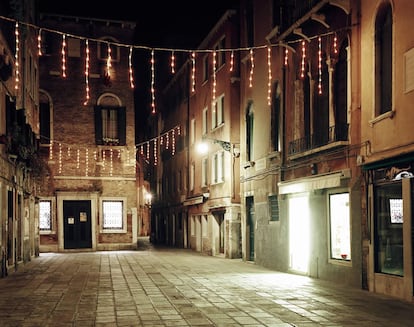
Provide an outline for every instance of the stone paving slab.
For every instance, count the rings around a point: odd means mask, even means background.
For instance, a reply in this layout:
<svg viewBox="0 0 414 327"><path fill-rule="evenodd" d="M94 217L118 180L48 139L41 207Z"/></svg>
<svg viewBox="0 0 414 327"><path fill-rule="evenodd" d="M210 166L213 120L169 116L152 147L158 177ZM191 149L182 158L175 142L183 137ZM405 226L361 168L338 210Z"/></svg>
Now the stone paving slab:
<svg viewBox="0 0 414 327"><path fill-rule="evenodd" d="M0 279L0 327L86 327L143 326L147 327L184 326L216 326L220 327L243 326L247 327L262 326L274 327L351 326L382 326L393 327L414 326L414 304L358 289L346 288L339 285L302 276L277 272L236 259L232 260L202 255L190 250L149 248L136 251L114 251L71 253L43 253L5 278Z"/></svg>

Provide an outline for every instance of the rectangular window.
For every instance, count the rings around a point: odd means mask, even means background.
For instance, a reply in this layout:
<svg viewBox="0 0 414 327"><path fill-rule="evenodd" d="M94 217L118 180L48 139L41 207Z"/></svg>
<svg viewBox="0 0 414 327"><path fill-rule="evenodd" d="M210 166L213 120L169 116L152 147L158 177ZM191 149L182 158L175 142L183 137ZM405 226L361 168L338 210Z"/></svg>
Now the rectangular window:
<svg viewBox="0 0 414 327"><path fill-rule="evenodd" d="M195 137L196 131L195 133L196 125L196 121L193 117L191 120L190 131L190 144L194 144L195 142Z"/></svg>
<svg viewBox="0 0 414 327"><path fill-rule="evenodd" d="M207 225L208 227L207 220L207 215L202 215L202 235L203 237L207 237Z"/></svg>
<svg viewBox="0 0 414 327"><path fill-rule="evenodd" d="M195 165L193 162L190 167L190 183L189 188L190 186L190 191L193 191L194 190L194 186L195 170Z"/></svg>
<svg viewBox="0 0 414 327"><path fill-rule="evenodd" d="M124 207L123 201L102 200L103 228L105 230L117 230L124 229L124 210L123 205Z"/></svg>
<svg viewBox="0 0 414 327"><path fill-rule="evenodd" d="M269 209L270 221L279 221L279 207L277 195L271 195L268 197Z"/></svg>
<svg viewBox="0 0 414 327"><path fill-rule="evenodd" d="M332 259L345 260L351 260L351 249L350 244L351 244L350 221L349 198L349 193L340 193L336 194L330 194L329 197L330 229L330 255Z"/></svg>
<svg viewBox="0 0 414 327"><path fill-rule="evenodd" d="M208 177L207 173L208 167L208 158L203 158L202 161L202 179L201 186L203 187L207 186Z"/></svg>
<svg viewBox="0 0 414 327"><path fill-rule="evenodd" d="M95 106L95 132L96 144L101 145L126 145L126 112L125 107L107 107Z"/></svg>
<svg viewBox="0 0 414 327"><path fill-rule="evenodd" d="M223 37L218 43L215 47L215 49L217 52L217 68L219 68L224 65L226 61L225 58L226 51L222 51L225 49L225 37Z"/></svg>
<svg viewBox="0 0 414 327"><path fill-rule="evenodd" d="M209 61L208 63L209 57L207 53L203 58L203 82L207 81L209 76Z"/></svg>
<svg viewBox="0 0 414 327"><path fill-rule="evenodd" d="M224 95L220 95L222 96L217 97L215 101L213 102L212 107L212 129L213 129L219 126L224 123Z"/></svg>
<svg viewBox="0 0 414 327"><path fill-rule="evenodd" d="M212 158L212 183L220 183L224 181L224 151L218 151L220 152L215 153Z"/></svg>
<svg viewBox="0 0 414 327"><path fill-rule="evenodd" d="M375 238L375 271L380 273L403 276L403 218L403 211L402 188L401 181L390 184L376 186L374 190L375 208L374 232Z"/></svg>
<svg viewBox="0 0 414 327"><path fill-rule="evenodd" d="M191 236L195 236L195 226L196 220L195 216L191 216Z"/></svg>
<svg viewBox="0 0 414 327"><path fill-rule="evenodd" d="M52 229L52 201L48 200L43 200L39 201L39 225L40 231L51 231Z"/></svg>
<svg viewBox="0 0 414 327"><path fill-rule="evenodd" d="M206 135L208 130L207 122L208 120L208 109L207 107L203 109L202 124L202 131L203 135Z"/></svg>

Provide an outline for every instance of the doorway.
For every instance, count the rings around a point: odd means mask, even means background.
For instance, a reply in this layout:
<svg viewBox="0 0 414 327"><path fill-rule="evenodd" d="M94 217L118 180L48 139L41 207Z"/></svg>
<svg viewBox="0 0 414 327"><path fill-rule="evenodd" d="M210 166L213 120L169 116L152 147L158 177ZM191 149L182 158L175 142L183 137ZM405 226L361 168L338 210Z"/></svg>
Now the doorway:
<svg viewBox="0 0 414 327"><path fill-rule="evenodd" d="M310 217L308 200L308 196L304 195L296 196L289 198L289 246L290 268L291 269L305 274L308 273L309 251L310 229L309 231L310 223Z"/></svg>
<svg viewBox="0 0 414 327"><path fill-rule="evenodd" d="M248 196L250 197L246 197L246 211L247 221L248 237L249 243L248 260L250 261L254 261L255 259L255 249L254 245L255 241L255 217L254 204L254 200L253 196Z"/></svg>
<svg viewBox="0 0 414 327"><path fill-rule="evenodd" d="M64 249L75 249L90 248L92 247L91 218L91 201L87 200L63 200L64 242Z"/></svg>

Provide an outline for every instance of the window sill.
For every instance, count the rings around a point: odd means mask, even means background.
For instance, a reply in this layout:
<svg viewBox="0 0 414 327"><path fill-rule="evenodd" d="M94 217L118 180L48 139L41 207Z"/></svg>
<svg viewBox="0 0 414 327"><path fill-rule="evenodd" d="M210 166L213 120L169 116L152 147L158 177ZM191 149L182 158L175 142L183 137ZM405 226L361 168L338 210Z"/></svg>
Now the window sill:
<svg viewBox="0 0 414 327"><path fill-rule="evenodd" d="M395 114L395 110L392 110L380 115L369 121L370 126L373 127L373 125L374 125L379 122L386 119L391 119L393 118Z"/></svg>
<svg viewBox="0 0 414 327"><path fill-rule="evenodd" d="M105 234L116 234L127 233L127 231L122 229L115 229L111 230L103 229L105 230L101 230L100 233Z"/></svg>

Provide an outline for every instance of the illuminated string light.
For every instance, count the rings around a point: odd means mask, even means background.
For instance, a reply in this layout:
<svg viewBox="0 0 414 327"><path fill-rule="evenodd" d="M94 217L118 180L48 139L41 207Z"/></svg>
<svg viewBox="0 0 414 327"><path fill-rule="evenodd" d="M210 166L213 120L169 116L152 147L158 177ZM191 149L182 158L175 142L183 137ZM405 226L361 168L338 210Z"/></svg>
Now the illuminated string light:
<svg viewBox="0 0 414 327"><path fill-rule="evenodd" d="M319 37L318 40L318 94L321 95L322 93L322 58L321 41L321 37Z"/></svg>
<svg viewBox="0 0 414 327"><path fill-rule="evenodd" d="M111 52L112 52L111 47L109 41L107 44L107 58L106 62L107 70L107 77L110 78L111 76L112 59Z"/></svg>
<svg viewBox="0 0 414 327"><path fill-rule="evenodd" d="M53 140L50 140L49 149L49 160L52 161L53 159Z"/></svg>
<svg viewBox="0 0 414 327"><path fill-rule="evenodd" d="M59 143L59 153L58 158L59 166L58 171L60 175L62 172L62 145L63 144Z"/></svg>
<svg viewBox="0 0 414 327"><path fill-rule="evenodd" d="M152 50L151 53L151 102L152 114L154 114L156 113L155 106L155 65L154 50Z"/></svg>
<svg viewBox="0 0 414 327"><path fill-rule="evenodd" d="M67 156L70 157L71 157L71 147L68 146L67 151Z"/></svg>
<svg viewBox="0 0 414 327"><path fill-rule="evenodd" d="M249 87L252 87L253 85L253 75L255 63L254 62L254 55L252 47L250 50L250 60L251 64L249 78Z"/></svg>
<svg viewBox="0 0 414 327"><path fill-rule="evenodd" d="M150 142L147 142L147 146L146 151L147 149L146 154L146 159L149 160L150 158Z"/></svg>
<svg viewBox="0 0 414 327"><path fill-rule="evenodd" d="M80 167L80 149L77 149L76 156L76 168L79 169Z"/></svg>
<svg viewBox="0 0 414 327"><path fill-rule="evenodd" d="M37 40L38 55L41 56L42 56L42 45L41 47L42 42L41 35L42 29L39 29Z"/></svg>
<svg viewBox="0 0 414 327"><path fill-rule="evenodd" d="M176 146L175 141L175 131L174 129L171 131L172 135L172 155L175 155Z"/></svg>
<svg viewBox="0 0 414 327"><path fill-rule="evenodd" d="M195 79L196 73L195 75L196 69L196 60L195 53L194 50L191 54L192 70L191 78L192 84L191 92L195 92Z"/></svg>
<svg viewBox="0 0 414 327"><path fill-rule="evenodd" d="M102 170L105 170L106 166L106 152L104 149L102 152Z"/></svg>
<svg viewBox="0 0 414 327"><path fill-rule="evenodd" d="M231 51L230 62L230 72L233 72L234 66L234 50Z"/></svg>
<svg viewBox="0 0 414 327"><path fill-rule="evenodd" d="M158 162L157 146L157 139L154 139L154 148L153 150L154 154L153 152L154 158L154 166L157 166Z"/></svg>
<svg viewBox="0 0 414 327"><path fill-rule="evenodd" d="M20 58L20 46L19 25L17 21L15 24L15 37L16 41L15 48L16 48L15 55L15 90L17 90L19 89L20 77L20 66L19 68L20 62L19 64Z"/></svg>
<svg viewBox="0 0 414 327"><path fill-rule="evenodd" d="M172 51L171 56L171 64L170 62L171 68L171 73L174 74L175 72L175 58L174 51Z"/></svg>
<svg viewBox="0 0 414 327"><path fill-rule="evenodd" d="M64 33L62 36L62 46L61 50L62 60L62 77L65 78L67 77L66 72L66 36Z"/></svg>
<svg viewBox="0 0 414 327"><path fill-rule="evenodd" d="M114 149L110 148L110 168L109 175L112 176L113 174L113 150Z"/></svg>
<svg viewBox="0 0 414 327"><path fill-rule="evenodd" d="M129 75L130 87L133 89L135 87L134 84L133 72L132 59L133 49L132 45L129 49Z"/></svg>
<svg viewBox="0 0 414 327"><path fill-rule="evenodd" d="M85 153L85 176L88 176L89 174L89 150L90 149L86 148Z"/></svg>
<svg viewBox="0 0 414 327"><path fill-rule="evenodd" d="M268 91L267 98L268 104L270 107L271 103L271 90L272 78L271 61L271 48L270 46L266 49L268 50L267 53L268 71Z"/></svg>
<svg viewBox="0 0 414 327"><path fill-rule="evenodd" d="M216 87L217 83L216 79L217 57L216 59L217 54L215 50L213 52L213 57L212 55L213 61L213 83L212 96L212 100L214 104L216 100Z"/></svg>
<svg viewBox="0 0 414 327"><path fill-rule="evenodd" d="M288 48L285 48L284 64L286 66L288 66L288 57L289 53L288 52Z"/></svg>
<svg viewBox="0 0 414 327"><path fill-rule="evenodd" d="M166 133L166 146L165 144L166 149L169 149L170 142L169 139L169 133Z"/></svg>
<svg viewBox="0 0 414 327"><path fill-rule="evenodd" d="M306 53L305 42L303 39L302 44L302 49L301 66L301 78L304 78L305 74L305 63Z"/></svg>
<svg viewBox="0 0 414 327"><path fill-rule="evenodd" d="M86 42L86 47L85 70L85 81L86 85L85 88L86 94L86 98L84 102L84 105L87 105L90 98L89 78L90 60L90 56L89 43L87 39Z"/></svg>
<svg viewBox="0 0 414 327"><path fill-rule="evenodd" d="M337 54L338 53L337 42L337 36L335 33L334 38L333 46L334 54Z"/></svg>

